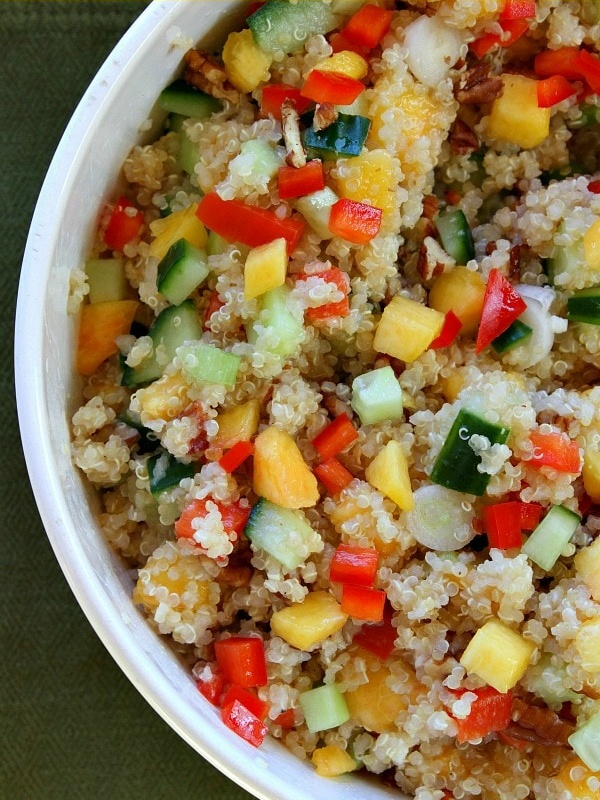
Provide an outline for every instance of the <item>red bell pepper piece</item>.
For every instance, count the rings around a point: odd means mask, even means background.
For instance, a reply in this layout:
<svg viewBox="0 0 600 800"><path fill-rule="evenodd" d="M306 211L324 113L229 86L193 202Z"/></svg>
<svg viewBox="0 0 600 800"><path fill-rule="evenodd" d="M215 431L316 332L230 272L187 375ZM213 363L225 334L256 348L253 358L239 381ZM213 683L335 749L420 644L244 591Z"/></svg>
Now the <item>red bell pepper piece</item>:
<svg viewBox="0 0 600 800"><path fill-rule="evenodd" d="M336 266L318 273L318 277L330 283L335 284L338 289L346 295L342 301L327 303L321 306L313 308L307 308L305 314L307 319L312 323L333 317L344 317L349 315L350 311L350 307L348 298L349 288L349 281L346 274ZM302 273L297 280L307 280L310 276Z"/></svg>
<svg viewBox="0 0 600 800"><path fill-rule="evenodd" d="M491 33L485 34L472 42L469 46L473 53L480 59L496 46L504 47L505 48L510 46L522 36L529 28L529 22L523 19L504 20L500 24L503 30L503 34L501 35Z"/></svg>
<svg viewBox="0 0 600 800"><path fill-rule="evenodd" d="M362 57L368 57L369 49L355 44L348 39L340 32L334 32L329 39L329 43L334 53L345 51L351 51L356 53Z"/></svg>
<svg viewBox="0 0 600 800"><path fill-rule="evenodd" d="M540 521L542 512L542 506L537 503L529 503L517 501L520 507L521 525L522 530L528 531L532 531L536 528Z"/></svg>
<svg viewBox="0 0 600 800"><path fill-rule="evenodd" d="M285 729L292 729L295 725L295 717L293 709L287 709L277 716L273 722L278 725Z"/></svg>
<svg viewBox="0 0 600 800"><path fill-rule="evenodd" d="M373 587L379 561L379 553L376 548L356 547L340 543L335 551L330 568L330 581L336 583L351 584L355 586Z"/></svg>
<svg viewBox="0 0 600 800"><path fill-rule="evenodd" d="M268 707L267 703L261 700L254 694L246 688L232 684L221 698L221 706L225 707L233 704L236 700L261 720L264 720L267 713Z"/></svg>
<svg viewBox="0 0 600 800"><path fill-rule="evenodd" d="M265 0L258 0L255 2L250 2L247 9L246 14L246 19L252 15L256 11L264 5Z"/></svg>
<svg viewBox="0 0 600 800"><path fill-rule="evenodd" d="M335 456L351 443L358 438L358 432L350 420L348 414L344 412L337 417L318 434L311 442L324 462Z"/></svg>
<svg viewBox="0 0 600 800"><path fill-rule="evenodd" d="M596 55L592 54L585 50L580 50L579 55L579 63L581 70L581 74L594 93L600 93L600 60Z"/></svg>
<svg viewBox="0 0 600 800"><path fill-rule="evenodd" d="M242 506L239 501L223 504L213 500L221 515L224 530L231 539L237 539L244 529L251 511L250 507ZM180 517L174 525L177 538L187 538L192 539L196 531L192 524L194 519L207 517L208 512L206 508L207 499L198 499L191 502L183 511Z"/></svg>
<svg viewBox="0 0 600 800"><path fill-rule="evenodd" d="M134 204L122 195L118 200L112 212L106 229L104 233L104 241L109 249L122 251L125 245L130 242L138 236L143 225L144 215Z"/></svg>
<svg viewBox="0 0 600 800"><path fill-rule="evenodd" d="M219 459L219 464L226 472L231 473L235 471L254 451L254 445L248 441L239 441Z"/></svg>
<svg viewBox="0 0 600 800"><path fill-rule="evenodd" d="M498 269L492 269L489 275L484 297L482 316L478 331L475 352L479 353L510 326L512 322L526 310L527 306L522 297L517 293L509 282Z"/></svg>
<svg viewBox="0 0 600 800"><path fill-rule="evenodd" d="M505 4L499 15L499 20L531 19L535 17L536 9L535 0L506 0Z"/></svg>
<svg viewBox="0 0 600 800"><path fill-rule="evenodd" d="M311 105L311 100L301 96L300 88L285 84L269 84L263 87L261 102L261 111L264 116L272 115L276 120L281 121L281 106L285 100L289 100L293 101L296 111L300 114L304 113Z"/></svg>
<svg viewBox="0 0 600 800"><path fill-rule="evenodd" d="M209 302L205 312L203 326L204 330L210 330L210 320L213 314L217 312L225 304L221 300L217 291L214 289L210 296Z"/></svg>
<svg viewBox="0 0 600 800"><path fill-rule="evenodd" d="M353 643L367 650L379 658L384 661L390 656L395 647L395 640L398 634L397 630L392 623L393 610L387 602L384 607L383 622L379 624L365 625L357 632L353 638Z"/></svg>
<svg viewBox="0 0 600 800"><path fill-rule="evenodd" d="M361 81L343 74L313 69L307 77L301 91L302 96L318 103L327 103L341 105L348 105L354 102L365 88Z"/></svg>
<svg viewBox="0 0 600 800"><path fill-rule="evenodd" d="M280 199L287 199L299 197L321 190L325 187L325 179L322 162L316 159L299 168L288 166L281 167L278 174L278 190Z"/></svg>
<svg viewBox="0 0 600 800"><path fill-rule="evenodd" d="M267 685L267 675L266 664L262 639L255 637L245 637L236 636L215 642L214 648L217 662L227 682L244 687L253 687Z"/></svg>
<svg viewBox="0 0 600 800"><path fill-rule="evenodd" d="M452 310L451 310L446 313L444 322L440 334L430 343L430 349L438 349L446 347L452 344L456 339L462 327L462 323Z"/></svg>
<svg viewBox="0 0 600 800"><path fill-rule="evenodd" d="M457 741L461 743L482 738L491 733L504 730L509 726L511 719L513 697L512 692L502 693L487 685L486 687L470 690L477 695L477 699L471 704L470 714L464 719L454 718L458 728ZM458 692L459 697L465 692Z"/></svg>
<svg viewBox="0 0 600 800"><path fill-rule="evenodd" d="M543 108L549 108L574 95L577 90L563 75L555 75L538 81L537 82L537 93L538 107Z"/></svg>
<svg viewBox="0 0 600 800"><path fill-rule="evenodd" d="M383 620L384 610L386 595L384 591L365 587L343 584L342 590L341 607L342 611L348 614L355 619L376 622Z"/></svg>
<svg viewBox="0 0 600 800"><path fill-rule="evenodd" d="M484 528L488 538L489 546L503 550L521 547L523 542L522 529L521 503L517 501L509 501L484 507L483 512Z"/></svg>
<svg viewBox="0 0 600 800"><path fill-rule="evenodd" d="M600 180L596 179L598 180L593 180L588 183L588 190L593 193L598 194L600 194Z"/></svg>
<svg viewBox="0 0 600 800"><path fill-rule="evenodd" d="M369 49L372 49L378 45L387 33L390 28L393 12L372 4L366 3L349 20L345 28L341 31L341 35L355 45Z"/></svg>
<svg viewBox="0 0 600 800"><path fill-rule="evenodd" d="M329 229L334 235L356 244L365 244L372 240L379 232L381 225L383 212L380 208L364 203L343 198L335 202L331 208L329 223Z"/></svg>
<svg viewBox="0 0 600 800"><path fill-rule="evenodd" d="M221 716L224 723L232 730L242 738L254 746L259 747L266 737L268 730L266 725L255 715L241 703L237 699L222 708Z"/></svg>
<svg viewBox="0 0 600 800"><path fill-rule="evenodd" d="M239 200L223 200L214 192L204 196L200 202L196 213L200 220L209 228L229 242L239 242L251 247L257 247L282 237L286 239L288 255L295 250L307 226L303 220L296 218L288 218L280 219L274 212L247 204Z"/></svg>
<svg viewBox="0 0 600 800"><path fill-rule="evenodd" d="M197 682L197 688L204 697L215 706L219 706L225 685L225 679L221 671L213 665L212 670L212 677L209 679L199 679Z"/></svg>
<svg viewBox="0 0 600 800"><path fill-rule="evenodd" d="M334 457L314 467L314 472L318 479L323 483L330 494L335 495L340 493L355 477Z"/></svg>
<svg viewBox="0 0 600 800"><path fill-rule="evenodd" d="M579 446L576 441L569 438L567 434L559 432L552 432L544 433L538 430L530 433L529 438L533 446L533 457L526 463L535 468L548 467L559 472L570 473L579 473L581 469Z"/></svg>
<svg viewBox="0 0 600 800"><path fill-rule="evenodd" d="M537 77L542 78L547 78L556 75L561 75L567 79L572 80L583 78L580 57L581 49L574 46L567 46L553 50L544 50L536 55L534 61L534 70Z"/></svg>

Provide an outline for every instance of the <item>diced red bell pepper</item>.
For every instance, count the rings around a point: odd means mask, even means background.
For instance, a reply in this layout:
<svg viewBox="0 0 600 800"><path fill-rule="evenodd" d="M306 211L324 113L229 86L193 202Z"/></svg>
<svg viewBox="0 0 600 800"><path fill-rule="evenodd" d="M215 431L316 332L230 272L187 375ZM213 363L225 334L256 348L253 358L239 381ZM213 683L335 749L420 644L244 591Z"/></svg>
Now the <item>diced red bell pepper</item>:
<svg viewBox="0 0 600 800"><path fill-rule="evenodd" d="M514 320L524 312L527 307L525 302L498 269L492 269L489 275L484 297L482 316L478 331L475 352L479 353L510 326Z"/></svg>
<svg viewBox="0 0 600 800"><path fill-rule="evenodd" d="M359 620L377 622L383 620L384 610L386 595L384 591L365 587L343 584L342 590L341 607L342 611Z"/></svg>
<svg viewBox="0 0 600 800"><path fill-rule="evenodd" d="M537 526L541 520L542 508L541 504L517 501L520 507L521 525L521 529L525 531L533 531Z"/></svg>
<svg viewBox="0 0 600 800"><path fill-rule="evenodd" d="M278 174L278 190L280 199L289 199L304 196L320 190L325 187L325 179L322 161L315 159L298 168L290 166L281 167Z"/></svg>
<svg viewBox="0 0 600 800"><path fill-rule="evenodd" d="M373 587L379 561L379 553L376 548L356 547L340 543L335 551L330 568L330 581L336 583L351 584L355 586Z"/></svg>
<svg viewBox="0 0 600 800"><path fill-rule="evenodd" d="M266 685L267 681L267 670L262 639L255 637L247 637L236 636L215 642L214 648L217 662L227 682L248 688Z"/></svg>
<svg viewBox="0 0 600 800"><path fill-rule="evenodd" d="M387 33L390 28L393 12L372 4L366 3L349 20L345 28L341 31L341 35L355 45L369 49L372 49L378 45Z"/></svg>
<svg viewBox="0 0 600 800"><path fill-rule="evenodd" d="M199 679L197 682L197 688L204 697L215 706L219 706L225 685L225 679L221 671L214 666L212 669L212 677L209 679Z"/></svg>
<svg viewBox="0 0 600 800"><path fill-rule="evenodd" d="M217 312L225 304L221 300L217 291L215 290L211 293L208 305L205 312L203 326L205 330L209 330L209 322L213 314Z"/></svg>
<svg viewBox="0 0 600 800"><path fill-rule="evenodd" d="M295 725L295 717L293 709L287 709L277 716L273 722L278 725L285 729L292 729Z"/></svg>
<svg viewBox="0 0 600 800"><path fill-rule="evenodd" d="M349 281L347 275L336 266L318 273L318 277L327 282L335 284L338 289L345 294L344 298L337 302L327 303L321 306L312 308L307 308L305 314L308 321L312 323L333 317L343 317L348 316L350 312L350 308L348 296L349 290ZM310 276L302 273L297 280L307 280Z"/></svg>
<svg viewBox="0 0 600 800"><path fill-rule="evenodd" d="M298 218L287 218L281 219L272 211L247 204L240 200L223 200L214 192L204 196L200 202L196 213L200 220L209 228L229 242L239 242L250 247L257 247L283 237L286 241L288 254L294 251L306 228L305 222Z"/></svg>
<svg viewBox="0 0 600 800"><path fill-rule="evenodd" d="M588 183L588 190L593 193L598 194L600 194L600 180L596 179L598 180L593 180Z"/></svg>
<svg viewBox="0 0 600 800"><path fill-rule="evenodd" d="M521 503L517 501L509 501L484 507L483 512L484 529L487 535L490 547L504 550L521 547L523 542L522 531Z"/></svg>
<svg viewBox="0 0 600 800"><path fill-rule="evenodd" d="M594 93L600 93L600 59L595 55L587 51L582 49L579 54L579 63L581 70L581 74Z"/></svg>
<svg viewBox="0 0 600 800"><path fill-rule="evenodd" d="M535 17L536 9L535 0L506 0L505 4L499 15L499 20L531 19Z"/></svg>
<svg viewBox="0 0 600 800"><path fill-rule="evenodd" d="M221 714L223 722L232 730L242 738L254 746L259 747L266 737L268 730L266 725L255 715L241 703L237 700L235 700L227 706L223 706Z"/></svg>
<svg viewBox="0 0 600 800"><path fill-rule="evenodd" d="M561 75L556 75L537 81L537 93L538 107L543 108L549 108L574 95L577 90L566 78Z"/></svg>
<svg viewBox="0 0 600 800"><path fill-rule="evenodd" d="M491 733L504 730L509 726L511 719L513 697L512 692L501 693L490 686L471 690L478 698L471 704L470 714L464 719L454 718L458 729L457 741L461 743L482 738ZM458 692L459 696L465 692Z"/></svg>
<svg viewBox="0 0 600 800"><path fill-rule="evenodd" d="M575 80L583 78L580 57L581 52L580 48L573 46L567 46L552 50L546 50L542 51L535 56L534 63L534 70L537 77L544 78L560 75L570 80Z"/></svg>
<svg viewBox="0 0 600 800"><path fill-rule="evenodd" d="M362 57L368 57L369 49L353 43L340 32L334 32L329 39L329 43L334 53L345 51L351 51L356 53Z"/></svg>
<svg viewBox="0 0 600 800"><path fill-rule="evenodd" d="M430 343L430 349L438 349L446 347L452 344L456 339L462 327L462 323L452 310L451 310L446 313L444 322L440 334Z"/></svg>
<svg viewBox="0 0 600 800"><path fill-rule="evenodd" d="M579 473L581 469L581 462L578 442L570 439L567 434L559 432L552 432L544 433L538 430L530 433L529 438L533 446L533 456L526 464L535 468L548 467L559 472L570 473Z"/></svg>
<svg viewBox="0 0 600 800"><path fill-rule="evenodd" d="M333 420L330 424L313 439L312 443L324 462L335 456L350 444L358 438L358 433L351 421L347 413L344 412Z"/></svg>
<svg viewBox="0 0 600 800"><path fill-rule="evenodd" d="M497 45L505 48L510 46L522 36L529 28L530 24L527 20L521 19L516 19L512 20L506 20L500 23L504 33L501 35L490 33L482 36L470 43L470 48L479 60Z"/></svg>
<svg viewBox="0 0 600 800"><path fill-rule="evenodd" d="M224 504L213 500L221 515L224 530L230 537L237 539L244 529L251 511L250 507L241 505L239 501ZM208 513L206 506L208 499L199 499L191 502L183 511L180 517L174 525L177 538L185 538L192 539L197 530L193 526L193 520L197 518L204 518Z"/></svg>
<svg viewBox="0 0 600 800"><path fill-rule="evenodd" d="M258 0L255 2L250 2L247 9L246 14L246 19L252 15L256 11L264 5L265 0Z"/></svg>
<svg viewBox="0 0 600 800"><path fill-rule="evenodd" d="M336 458L332 458L314 467L314 472L318 479L323 483L330 494L335 495L341 492L355 478Z"/></svg>
<svg viewBox="0 0 600 800"><path fill-rule="evenodd" d="M383 213L380 208L364 203L343 198L335 202L331 208L329 223L329 228L332 234L355 244L365 244L372 240L380 231Z"/></svg>
<svg viewBox="0 0 600 800"><path fill-rule="evenodd" d="M138 236L143 225L144 215L134 204L122 195L118 200L112 212L106 229L104 233L104 240L107 246L112 250L117 250L122 251L125 245L130 242Z"/></svg>
<svg viewBox="0 0 600 800"><path fill-rule="evenodd" d="M301 91L302 96L318 103L328 103L336 105L348 105L354 102L365 88L361 81L346 75L334 72L313 69L307 77Z"/></svg>
<svg viewBox="0 0 600 800"><path fill-rule="evenodd" d="M239 441L219 459L219 464L226 472L231 473L235 471L254 451L254 445L248 441Z"/></svg>
<svg viewBox="0 0 600 800"><path fill-rule="evenodd" d="M449 189L446 193L446 200L449 205L458 205L462 199L461 195L457 190Z"/></svg>
<svg viewBox="0 0 600 800"><path fill-rule="evenodd" d="M383 616L383 622L379 624L365 625L357 632L353 638L353 643L367 650L379 658L384 661L391 655L395 647L395 640L398 634L397 630L392 623L392 618L393 612L390 605L386 603Z"/></svg>
<svg viewBox="0 0 600 800"><path fill-rule="evenodd" d="M268 708L268 704L260 699L256 695L246 688L232 684L221 698L221 705L224 707L233 704L234 700L240 703L258 718L264 721Z"/></svg>
<svg viewBox="0 0 600 800"><path fill-rule="evenodd" d="M304 113L311 105L311 101L301 95L299 88L285 84L268 84L262 88L261 111L264 116L272 115L276 120L281 121L281 106L285 100L293 100L296 111L300 114Z"/></svg>

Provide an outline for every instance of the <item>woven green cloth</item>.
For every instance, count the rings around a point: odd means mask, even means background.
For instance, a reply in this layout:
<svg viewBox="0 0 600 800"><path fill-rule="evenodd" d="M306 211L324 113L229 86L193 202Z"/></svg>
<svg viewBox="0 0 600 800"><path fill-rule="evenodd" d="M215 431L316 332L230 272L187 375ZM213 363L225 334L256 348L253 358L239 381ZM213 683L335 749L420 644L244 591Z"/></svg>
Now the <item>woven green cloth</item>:
<svg viewBox="0 0 600 800"><path fill-rule="evenodd" d="M1 265L7 309L0 316L0 401L2 405L0 480L3 495L0 507L0 800L239 800L251 798L212 767L181 740L144 701L109 656L81 612L62 575L38 517L21 453L14 401L12 366L12 331L19 270L29 222L46 169L63 130L85 88L118 39L144 7L145 2L101 0L58 2L0 0L0 221Z"/></svg>

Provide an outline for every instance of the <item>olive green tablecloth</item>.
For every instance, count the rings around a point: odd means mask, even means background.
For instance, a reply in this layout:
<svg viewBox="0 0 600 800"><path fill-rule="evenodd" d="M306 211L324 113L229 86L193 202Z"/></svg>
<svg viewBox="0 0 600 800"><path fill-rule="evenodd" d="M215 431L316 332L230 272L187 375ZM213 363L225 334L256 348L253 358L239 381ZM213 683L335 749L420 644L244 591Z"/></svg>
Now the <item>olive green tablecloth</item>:
<svg viewBox="0 0 600 800"><path fill-rule="evenodd" d="M1 496L0 515L0 800L187 800L191 798L238 800L251 797L215 770L180 739L145 702L112 661L81 612L55 560L36 511L21 452L15 409L12 369L13 318L20 264L29 222L49 161L72 111L100 64L146 3L135 0L73 0L69 2L0 0L0 248L6 305L0 316L2 435L0 466Z"/></svg>

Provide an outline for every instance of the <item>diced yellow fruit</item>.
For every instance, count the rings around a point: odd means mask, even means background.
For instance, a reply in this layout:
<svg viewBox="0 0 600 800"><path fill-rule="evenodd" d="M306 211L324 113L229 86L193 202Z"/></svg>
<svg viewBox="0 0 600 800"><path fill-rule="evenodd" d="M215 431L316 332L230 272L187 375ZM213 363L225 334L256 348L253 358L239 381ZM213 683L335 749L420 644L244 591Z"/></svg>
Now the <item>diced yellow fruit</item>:
<svg viewBox="0 0 600 800"><path fill-rule="evenodd" d="M352 718L367 730L378 733L396 732L397 728L395 720L399 714L407 709L409 702L409 698L405 692L399 693L394 692L387 683L387 679L391 676L391 671L383 664L376 670L367 670L368 682L360 685L356 689L345 692L345 698Z"/></svg>
<svg viewBox="0 0 600 800"><path fill-rule="evenodd" d="M598 778L598 774L593 772L578 758L574 758L566 763L556 777L564 786L573 800L597 800L598 796L598 792L597 788L591 788L587 781L593 780Z"/></svg>
<svg viewBox="0 0 600 800"><path fill-rule="evenodd" d="M149 225L154 238L150 245L149 253L160 260L164 257L171 246L179 240L183 238L200 249L205 249L207 241L207 233L203 224L196 215L198 204L194 203L185 209L174 212L166 217L158 219Z"/></svg>
<svg viewBox="0 0 600 800"><path fill-rule="evenodd" d="M253 486L255 493L285 508L295 509L314 506L319 501L319 494L317 480L304 460L298 446L289 434L271 425L256 437L253 465Z"/></svg>
<svg viewBox="0 0 600 800"><path fill-rule="evenodd" d="M440 275L433 283L429 295L429 306L445 315L448 311L452 310L462 323L461 335L471 336L477 331L481 318L483 307L486 285L480 274L468 269L464 266L458 266L453 269Z"/></svg>
<svg viewBox="0 0 600 800"><path fill-rule="evenodd" d="M375 458L367 467L365 471L365 477L370 484L391 499L403 510L408 511L414 509L414 500L408 468L408 464L400 443L391 439L379 452Z"/></svg>
<svg viewBox="0 0 600 800"><path fill-rule="evenodd" d="M233 32L229 34L222 51L222 59L229 79L234 86L243 93L251 92L261 83L269 80L269 70L272 60L256 43L250 29L245 29L240 32Z"/></svg>
<svg viewBox="0 0 600 800"><path fill-rule="evenodd" d="M315 645L339 631L348 619L348 615L343 612L340 605L332 595L325 591L310 592L302 602L294 604L274 613L271 618L271 628L274 634L285 640L288 644L301 650L309 650Z"/></svg>
<svg viewBox="0 0 600 800"><path fill-rule="evenodd" d="M587 264L591 269L600 270L600 218L589 227L584 236L584 253Z"/></svg>
<svg viewBox="0 0 600 800"><path fill-rule="evenodd" d="M465 383L463 375L457 370L452 369L448 374L441 377L439 382L442 393L447 402L454 402L464 387Z"/></svg>
<svg viewBox="0 0 600 800"><path fill-rule="evenodd" d="M596 602L600 602L600 538L596 538L590 545L579 550L574 559L574 564L578 575L588 588L592 597Z"/></svg>
<svg viewBox="0 0 600 800"><path fill-rule="evenodd" d="M478 630L470 641L459 662L470 674L474 674L501 693L506 693L516 685L526 672L535 649L535 645L526 639L519 633L496 619L491 619Z"/></svg>
<svg viewBox="0 0 600 800"><path fill-rule="evenodd" d="M598 619L590 619L583 623L577 632L575 640L575 646L581 658L582 667L590 673L596 673L600 672L600 618Z"/></svg>
<svg viewBox="0 0 600 800"><path fill-rule="evenodd" d="M396 182L395 173L391 156L386 150L379 149L368 151L352 159L345 159L339 169L343 174L337 176L336 186L341 197L359 202L365 202L383 210L383 214L390 214L396 210L398 204L395 192Z"/></svg>
<svg viewBox="0 0 600 800"><path fill-rule="evenodd" d="M153 611L158 607L159 601L156 596L156 591L165 588L169 595L176 595L181 599L186 592L193 601L193 610L210 604L210 581L201 581L197 579L198 564L197 556L177 554L173 543L169 543L168 552L169 557L165 558L164 546L155 554L151 555L143 569L140 570L139 577L132 595L134 603L143 605L148 611ZM183 599L174 606L174 610L182 610L186 607L190 608L189 602L184 604Z"/></svg>
<svg viewBox="0 0 600 800"><path fill-rule="evenodd" d="M311 760L318 774L324 777L335 777L353 771L357 769L357 764L347 752L341 748L335 745L330 745L318 748L313 752Z"/></svg>
<svg viewBox="0 0 600 800"><path fill-rule="evenodd" d="M596 502L600 502L600 451L596 450L590 450L589 448L585 450L582 474L583 482L585 490L589 497Z"/></svg>
<svg viewBox="0 0 600 800"><path fill-rule="evenodd" d="M536 80L517 74L504 74L502 78L504 85L504 93L493 101L487 129L488 138L514 143L525 150L538 146L549 136L551 109L538 107Z"/></svg>
<svg viewBox="0 0 600 800"><path fill-rule="evenodd" d="M378 352L387 354L406 362L412 362L422 354L439 334L442 328L445 318L443 313L414 301L400 296L395 296L385 308L374 337L374 349Z"/></svg>
<svg viewBox="0 0 600 800"><path fill-rule="evenodd" d="M284 284L286 278L288 263L288 258L285 238L282 237L250 250L246 259L244 270L244 296L246 300L258 297L268 291Z"/></svg>
<svg viewBox="0 0 600 800"><path fill-rule="evenodd" d="M352 51L340 51L318 63L315 68L320 71L342 74L355 79L360 80L366 76L368 72L368 62L358 54Z"/></svg>
<svg viewBox="0 0 600 800"><path fill-rule="evenodd" d="M187 393L186 386L180 374L173 375L165 375L148 386L137 391L136 396L140 409L145 419L175 419L190 403Z"/></svg>
<svg viewBox="0 0 600 800"><path fill-rule="evenodd" d="M221 413L216 418L219 428L217 435L212 440L213 445L227 450L240 441L248 441L257 433L260 413L260 402L256 398Z"/></svg>

